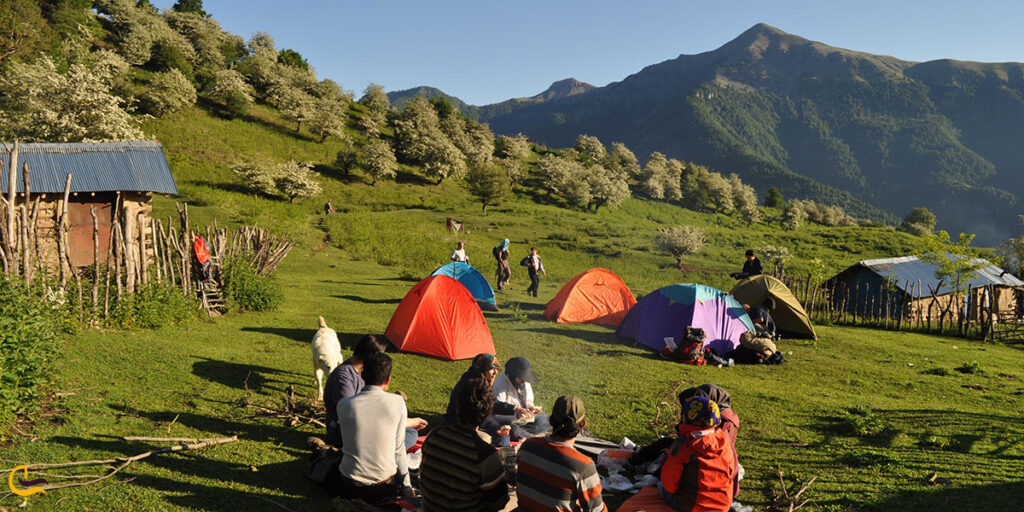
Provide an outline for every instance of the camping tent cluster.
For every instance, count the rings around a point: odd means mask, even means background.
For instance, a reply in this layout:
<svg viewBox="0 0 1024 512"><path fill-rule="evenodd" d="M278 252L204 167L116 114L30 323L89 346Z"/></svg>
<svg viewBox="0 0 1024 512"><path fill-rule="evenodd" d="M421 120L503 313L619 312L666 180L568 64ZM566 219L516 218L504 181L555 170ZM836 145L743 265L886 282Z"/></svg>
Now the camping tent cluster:
<svg viewBox="0 0 1024 512"><path fill-rule="evenodd" d="M548 319L561 323L591 323L617 327L616 333L656 350L662 350L668 338L679 344L688 326L703 328L707 337L706 346L723 355L739 346L740 335L755 328L740 302L759 305L768 297L775 298L775 307L770 310L780 330L794 335L816 337L809 318L797 300L781 282L768 276L756 276L741 282L729 293L701 284L672 284L650 293L638 302L620 277L608 269L596 268L582 273L567 282L547 305L544 314ZM454 262L442 266L412 288L401 301L385 332L386 337L400 350L451 360L468 359L482 352L494 353L494 343L482 311L498 311L493 289L478 270L466 263Z"/></svg>

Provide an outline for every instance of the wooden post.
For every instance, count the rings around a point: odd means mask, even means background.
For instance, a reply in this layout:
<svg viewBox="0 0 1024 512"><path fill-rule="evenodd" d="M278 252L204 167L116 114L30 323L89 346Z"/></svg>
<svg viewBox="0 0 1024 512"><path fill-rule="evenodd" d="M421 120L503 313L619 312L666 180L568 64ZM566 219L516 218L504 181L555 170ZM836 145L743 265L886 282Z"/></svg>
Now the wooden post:
<svg viewBox="0 0 1024 512"><path fill-rule="evenodd" d="M94 261L93 283L92 290L92 320L96 320L98 314L99 292L99 278L100 274L99 251L99 232L98 219L94 205L90 205L90 212L93 223Z"/></svg>
<svg viewBox="0 0 1024 512"><path fill-rule="evenodd" d="M64 190L63 199L60 205L60 213L57 226L58 258L59 262L60 286L61 293L66 290L67 278L66 272L72 271L69 264L70 260L67 256L68 248L65 228L67 220L68 201L70 194L70 186L72 179L72 173L67 173Z"/></svg>
<svg viewBox="0 0 1024 512"><path fill-rule="evenodd" d="M30 204L31 194L29 173L29 167L27 161L23 165L24 201L21 207L22 226L22 258L23 266L22 270L24 286L29 287L33 282L32 255L30 228L30 222L28 206Z"/></svg>
<svg viewBox="0 0 1024 512"><path fill-rule="evenodd" d="M147 216L141 211L137 213L137 225L139 233L138 239L139 245L139 270L142 283L148 283L147 245L146 228L146 220Z"/></svg>
<svg viewBox="0 0 1024 512"><path fill-rule="evenodd" d="M121 277L121 264L124 255L121 241L122 237L122 231L120 222L115 217L114 228L114 239L112 242L116 248L114 263L115 271L116 296L119 303L122 299L122 295L123 291Z"/></svg>
<svg viewBox="0 0 1024 512"><path fill-rule="evenodd" d="M8 181L8 187L6 203L7 207L6 249L8 253L8 265L11 270L9 274L17 272L18 264L15 246L16 240L15 211L17 167L19 151L17 139L15 140L12 148L9 152Z"/></svg>
<svg viewBox="0 0 1024 512"><path fill-rule="evenodd" d="M104 283L104 308L103 315L106 319L109 315L110 283L111 267L115 242L115 225L111 226L110 231L107 256Z"/></svg>

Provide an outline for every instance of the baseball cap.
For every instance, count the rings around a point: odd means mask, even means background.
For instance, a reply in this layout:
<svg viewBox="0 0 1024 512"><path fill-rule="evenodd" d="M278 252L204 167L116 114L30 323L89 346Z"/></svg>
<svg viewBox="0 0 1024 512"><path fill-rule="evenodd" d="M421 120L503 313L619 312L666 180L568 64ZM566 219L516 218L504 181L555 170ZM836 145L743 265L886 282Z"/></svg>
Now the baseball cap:
<svg viewBox="0 0 1024 512"><path fill-rule="evenodd" d="M532 369L528 360L524 357L515 357L508 360L505 366L505 373L514 378L519 378L532 384L537 384L538 380Z"/></svg>

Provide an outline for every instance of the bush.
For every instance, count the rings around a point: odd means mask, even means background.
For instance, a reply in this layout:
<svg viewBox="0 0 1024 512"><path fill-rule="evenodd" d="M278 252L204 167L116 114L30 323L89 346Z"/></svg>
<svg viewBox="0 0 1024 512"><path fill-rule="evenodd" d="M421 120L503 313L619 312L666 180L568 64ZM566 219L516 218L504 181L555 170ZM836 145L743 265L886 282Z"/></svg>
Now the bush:
<svg viewBox="0 0 1024 512"><path fill-rule="evenodd" d="M133 295L126 295L114 304L108 322L108 326L125 329L138 328L153 329L173 325L178 325L197 317L199 310L197 300L184 296L179 288L165 283L148 283L140 286Z"/></svg>
<svg viewBox="0 0 1024 512"><path fill-rule="evenodd" d="M228 262L225 267L224 276L224 292L229 304L233 307L248 311L268 311L276 309L281 303L283 298L279 283L273 275L267 276L259 276L248 260L241 259Z"/></svg>
<svg viewBox="0 0 1024 512"><path fill-rule="evenodd" d="M187 77L175 68L165 73L157 73L146 89L140 97L141 102L145 111L158 117L194 105L197 98L195 89Z"/></svg>
<svg viewBox="0 0 1024 512"><path fill-rule="evenodd" d="M46 368L57 347L56 338L62 328L61 319L72 317L65 302L46 289L39 287L27 288L0 275L0 371L0 425L11 422L14 416L29 411L40 393L39 387L46 382Z"/></svg>
<svg viewBox="0 0 1024 512"><path fill-rule="evenodd" d="M679 268L682 269L682 257L685 255L693 254L699 251L705 246L706 242L704 233L701 229L688 226L682 227L675 227L660 229L656 235L654 241L656 247L660 250L668 253L674 257Z"/></svg>

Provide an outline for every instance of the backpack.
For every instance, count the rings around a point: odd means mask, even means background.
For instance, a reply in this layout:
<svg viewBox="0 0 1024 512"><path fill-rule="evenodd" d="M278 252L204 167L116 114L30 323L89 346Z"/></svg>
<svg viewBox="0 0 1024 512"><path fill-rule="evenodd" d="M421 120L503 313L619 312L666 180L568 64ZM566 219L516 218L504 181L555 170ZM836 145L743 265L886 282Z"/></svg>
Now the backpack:
<svg viewBox="0 0 1024 512"><path fill-rule="evenodd" d="M669 352L668 357L677 362L699 366L702 366L706 364L704 352L704 342L706 338L704 331L699 328L687 327L683 338L676 349Z"/></svg>

